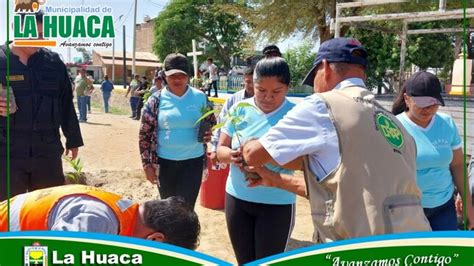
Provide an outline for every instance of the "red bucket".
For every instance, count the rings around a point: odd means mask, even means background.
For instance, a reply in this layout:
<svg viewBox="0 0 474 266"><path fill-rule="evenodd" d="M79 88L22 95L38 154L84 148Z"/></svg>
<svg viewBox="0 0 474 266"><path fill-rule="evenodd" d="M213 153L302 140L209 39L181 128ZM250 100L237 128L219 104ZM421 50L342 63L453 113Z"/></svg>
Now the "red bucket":
<svg viewBox="0 0 474 266"><path fill-rule="evenodd" d="M220 168L216 169L216 165L213 166L211 161L208 156L207 164L208 170L206 176L204 176L201 185L200 198L200 202L203 207L211 209L224 209L225 203L225 188L227 177L229 173L229 166L225 167L224 169Z"/></svg>

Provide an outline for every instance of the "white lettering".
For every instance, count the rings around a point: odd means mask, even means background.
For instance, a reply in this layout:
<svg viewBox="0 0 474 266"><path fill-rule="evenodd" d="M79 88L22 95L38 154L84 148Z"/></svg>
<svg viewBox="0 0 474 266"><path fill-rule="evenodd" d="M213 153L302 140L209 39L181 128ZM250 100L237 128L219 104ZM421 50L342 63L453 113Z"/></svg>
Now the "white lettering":
<svg viewBox="0 0 474 266"><path fill-rule="evenodd" d="M82 264L101 265L130 265L128 264L137 265L141 265L143 262L142 256L139 254L123 254L119 255L115 254L97 254L93 251L82 251L81 256L82 254L81 262ZM72 264L70 263L64 263L67 264ZM54 257L54 252L53 255Z"/></svg>
<svg viewBox="0 0 474 266"><path fill-rule="evenodd" d="M117 254L109 254L108 261L107 259L108 264L118 264L119 258ZM124 255L121 255L120 258L120 264L129 264L129 260L125 262L122 262L122 257L124 257ZM128 254L127 257L129 257Z"/></svg>
<svg viewBox="0 0 474 266"><path fill-rule="evenodd" d="M142 256L139 254L134 254L132 255L132 259L131 263L134 265L141 265L142 263Z"/></svg>
<svg viewBox="0 0 474 266"><path fill-rule="evenodd" d="M81 263L84 264L95 264L95 255L94 251L90 251L89 255L87 252L88 251L82 251L81 254Z"/></svg>
<svg viewBox="0 0 474 266"><path fill-rule="evenodd" d="M74 255L72 254L65 254L63 259L62 260L58 258L58 254L57 251L52 251L53 258L52 259L52 264L74 264Z"/></svg>
<svg viewBox="0 0 474 266"><path fill-rule="evenodd" d="M99 264L107 264L107 255L105 254L99 254L97 255L96 256L96 263Z"/></svg>

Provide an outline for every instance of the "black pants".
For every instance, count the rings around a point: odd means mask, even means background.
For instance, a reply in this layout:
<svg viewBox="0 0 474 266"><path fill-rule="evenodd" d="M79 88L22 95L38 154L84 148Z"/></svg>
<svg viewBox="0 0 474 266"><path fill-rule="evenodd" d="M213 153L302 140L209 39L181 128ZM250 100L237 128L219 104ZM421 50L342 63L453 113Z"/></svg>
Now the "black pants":
<svg viewBox="0 0 474 266"><path fill-rule="evenodd" d="M196 158L179 161L170 160L161 158L158 158L158 162L160 166L159 180L160 184L159 190L160 196L163 199L173 196L181 196L189 203L192 208L194 208L195 204L202 180L203 164L204 157L202 156Z"/></svg>
<svg viewBox="0 0 474 266"><path fill-rule="evenodd" d="M218 97L218 91L217 84L217 80L214 80L208 87L208 96L211 96L211 89L214 88L214 97Z"/></svg>
<svg viewBox="0 0 474 266"><path fill-rule="evenodd" d="M228 231L235 255L239 265L243 264L272 255L284 252L294 226L294 222L295 204L282 205L264 204L250 202L238 199L226 193L226 202L225 211Z"/></svg>
<svg viewBox="0 0 474 266"><path fill-rule="evenodd" d="M432 229L432 231L442 231L446 230L457 231L457 219L455 205L453 196L449 201L437 207L431 208L425 208L423 209Z"/></svg>
<svg viewBox="0 0 474 266"><path fill-rule="evenodd" d="M28 158L22 159L12 158L10 166L10 197L30 191L38 189L62 185L64 185L64 178L61 157L56 158ZM5 157L0 157L0 201L7 199L7 166Z"/></svg>

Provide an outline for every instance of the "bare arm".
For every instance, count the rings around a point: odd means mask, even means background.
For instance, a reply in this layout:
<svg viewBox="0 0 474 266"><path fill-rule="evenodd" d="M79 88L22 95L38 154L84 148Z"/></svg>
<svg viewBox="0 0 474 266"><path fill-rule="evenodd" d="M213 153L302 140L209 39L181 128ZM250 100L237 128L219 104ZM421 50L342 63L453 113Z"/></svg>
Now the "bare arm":
<svg viewBox="0 0 474 266"><path fill-rule="evenodd" d="M466 205L463 207L466 208L467 216L471 229L474 225L474 211L472 207L472 202L470 199L469 195L471 195L469 186L467 186L467 191L465 191L464 182L464 159L463 152L461 148L460 148L453 151L453 159L450 165L450 170L453 177L453 181L455 185L463 198L466 195L469 199L465 200Z"/></svg>
<svg viewBox="0 0 474 266"><path fill-rule="evenodd" d="M240 149L236 150L233 150L229 147L231 147L231 137L226 134L225 132L221 132L218 145L217 152L217 157L220 162L227 163L232 163L238 166L242 166L242 157Z"/></svg>
<svg viewBox="0 0 474 266"><path fill-rule="evenodd" d="M270 163L274 165L279 165L271 156L268 152L258 140L252 140L244 144L242 151L244 160L248 165L255 166L260 166L267 163ZM283 168L291 170L302 170L303 161L302 157L300 157L282 166Z"/></svg>
<svg viewBox="0 0 474 266"><path fill-rule="evenodd" d="M306 190L306 186L304 178L292 176L271 171L264 167L246 167L246 170L257 173L262 179L251 179L249 186L252 187L260 185L264 186L273 187L279 188L296 194L303 197L307 197Z"/></svg>

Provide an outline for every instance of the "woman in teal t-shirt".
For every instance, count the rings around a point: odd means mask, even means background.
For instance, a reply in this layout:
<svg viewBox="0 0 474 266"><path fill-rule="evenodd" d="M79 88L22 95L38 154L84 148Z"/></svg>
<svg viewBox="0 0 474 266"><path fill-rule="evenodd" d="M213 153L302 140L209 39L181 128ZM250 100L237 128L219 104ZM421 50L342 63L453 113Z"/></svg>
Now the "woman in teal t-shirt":
<svg viewBox="0 0 474 266"><path fill-rule="evenodd" d="M416 165L417 169L417 183L422 192L421 203L433 231L446 230L457 230L457 221L453 195L455 185L462 195L464 191L463 181L464 177L463 170L464 161L461 141L454 121L449 115L437 112L440 104L444 106L444 102L441 96L441 85L437 77L428 72L421 71L412 75L406 82L393 105L392 111L414 139L417 147ZM474 214L471 202L468 200L467 209L468 219L471 226L474 222ZM470 195L469 188L466 194Z"/></svg>
<svg viewBox="0 0 474 266"><path fill-rule="evenodd" d="M217 155L220 162L231 163L229 176L226 185L226 202L225 211L228 230L231 242L239 265L285 251L294 224L295 194L280 189L260 186L251 189L241 168L242 164L242 158L240 147L245 141L251 138L257 138L263 135L285 115L294 105L287 100L286 96L290 80L289 67L283 58L275 57L276 58L263 59L257 63L254 73L254 87L255 93L254 97L242 101L243 105L239 103L230 108L229 113L235 117L239 117L238 121L233 124L227 121L221 132L217 151ZM292 172L273 165L265 165L269 169L278 172L291 174Z"/></svg>
<svg viewBox="0 0 474 266"><path fill-rule="evenodd" d="M206 95L202 92L188 85L189 80L187 59L184 55L172 53L167 56L164 61L164 71L167 85L158 93L151 95L146 103L141 122L139 134L139 145L143 168L147 178L152 184L157 184L161 199L173 196L181 196L194 208L201 184L205 152L205 145L197 140L199 127L196 122L201 116L200 109L209 105ZM210 130L204 136L204 142L209 142L211 135ZM215 118L213 115L208 117L210 123L215 124Z"/></svg>

